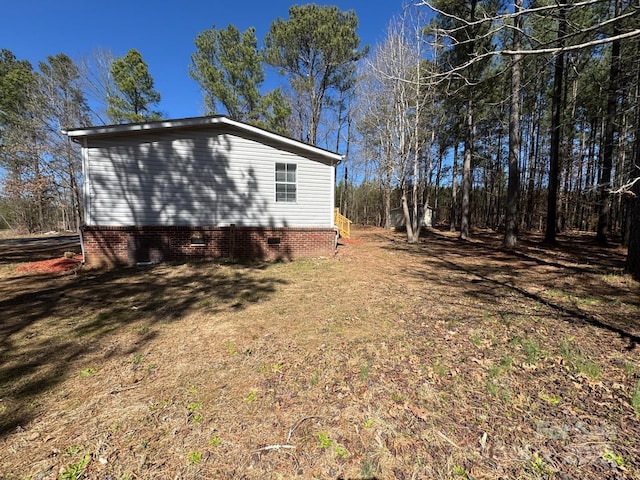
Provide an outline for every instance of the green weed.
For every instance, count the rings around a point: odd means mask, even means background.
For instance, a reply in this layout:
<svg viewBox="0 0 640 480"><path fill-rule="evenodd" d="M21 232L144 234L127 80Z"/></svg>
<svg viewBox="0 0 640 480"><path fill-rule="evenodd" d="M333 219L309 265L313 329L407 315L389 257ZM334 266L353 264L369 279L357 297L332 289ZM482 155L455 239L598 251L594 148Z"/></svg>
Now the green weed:
<svg viewBox="0 0 640 480"><path fill-rule="evenodd" d="M636 384L633 391L631 395L631 405L634 411L636 417L640 418L640 379Z"/></svg>
<svg viewBox="0 0 640 480"><path fill-rule="evenodd" d="M93 367L89 367L84 369L80 372L80 376L85 377L90 376L96 373L97 372L97 368Z"/></svg>
<svg viewBox="0 0 640 480"><path fill-rule="evenodd" d="M577 298L576 299L574 303L577 305L581 305L592 306L599 305L602 301L598 298L587 296L583 297Z"/></svg>
<svg viewBox="0 0 640 480"><path fill-rule="evenodd" d="M187 391L190 395L194 395L198 393L198 391L197 387L192 385L192 387L191 385Z"/></svg>
<svg viewBox="0 0 640 480"><path fill-rule="evenodd" d="M602 458L613 462L619 467L625 468L625 462L623 457L610 450L606 448L605 449L604 451L601 455Z"/></svg>
<svg viewBox="0 0 640 480"><path fill-rule="evenodd" d="M65 451L65 453L70 456L74 456L75 455L83 450L83 447L76 445L70 445Z"/></svg>
<svg viewBox="0 0 640 480"><path fill-rule="evenodd" d="M499 391L499 387L494 382L490 381L488 381L487 384L487 390L490 395L495 396L497 395Z"/></svg>
<svg viewBox="0 0 640 480"><path fill-rule="evenodd" d="M570 370L586 375L593 379L596 379L600 377L600 368L599 364L589 359L585 358L578 346L574 344L574 339L572 337L561 342L560 347L560 351L561 355L566 362Z"/></svg>
<svg viewBox="0 0 640 480"><path fill-rule="evenodd" d="M84 470L90 462L91 458L91 454L85 454L77 463L72 463L66 466L62 472L58 477L58 480L77 480L81 478Z"/></svg>
<svg viewBox="0 0 640 480"><path fill-rule="evenodd" d="M533 473L544 478L548 478L553 476L554 472L545 464L544 460L540 457L538 453L536 452L533 457L533 459L529 462L529 466Z"/></svg>
<svg viewBox="0 0 640 480"><path fill-rule="evenodd" d="M255 402L257 399L257 394L255 391L251 391L247 396L245 400L246 402L250 404Z"/></svg>
<svg viewBox="0 0 640 480"><path fill-rule="evenodd" d="M230 341L229 341L225 343L225 347L229 355L234 355L238 352L234 342Z"/></svg>
<svg viewBox="0 0 640 480"><path fill-rule="evenodd" d="M149 406L149 410L152 412L162 409L166 408L174 403L171 399L160 402L152 402Z"/></svg>
<svg viewBox="0 0 640 480"><path fill-rule="evenodd" d="M538 395L539 398L554 406L559 404L560 402L560 398L554 395L550 395L543 392L539 392Z"/></svg>
<svg viewBox="0 0 640 480"><path fill-rule="evenodd" d="M391 400L392 398L393 402L398 403L398 404L403 403L404 399L403 395L397 392L393 392L391 396Z"/></svg>
<svg viewBox="0 0 640 480"><path fill-rule="evenodd" d="M500 366L505 369L509 369L511 368L513 364L513 360L511 356L503 356L500 361Z"/></svg>
<svg viewBox="0 0 640 480"><path fill-rule="evenodd" d="M433 367L434 373L440 376L445 376L448 374L448 370L447 366L440 364L435 364Z"/></svg>
<svg viewBox="0 0 640 480"><path fill-rule="evenodd" d="M465 478L465 479L468 478L468 474L465 468L457 464L454 464L452 468L454 475Z"/></svg>
<svg viewBox="0 0 640 480"><path fill-rule="evenodd" d="M348 451L344 446L340 445L335 445L334 450L337 456L344 458L345 457L348 455Z"/></svg>
<svg viewBox="0 0 640 480"><path fill-rule="evenodd" d="M577 363L576 367L577 367L578 372L586 375L595 380L600 377L600 368L599 364L591 360L581 358Z"/></svg>
<svg viewBox="0 0 640 480"><path fill-rule="evenodd" d="M526 359L526 363L530 365L534 365L541 359L542 355L541 347L537 341L533 339L526 339L520 342L520 343L525 353Z"/></svg>
<svg viewBox="0 0 640 480"><path fill-rule="evenodd" d="M366 381L369 375L371 370L371 366L369 365L363 365L360 370L360 377L361 381Z"/></svg>
<svg viewBox="0 0 640 480"><path fill-rule="evenodd" d="M320 448L325 449L331 448L331 447L334 443L327 432L320 432L315 436L317 436Z"/></svg>
<svg viewBox="0 0 640 480"><path fill-rule="evenodd" d="M113 423L109 428L110 431L115 432L120 431L118 430L122 429L123 423L120 421Z"/></svg>
<svg viewBox="0 0 640 480"><path fill-rule="evenodd" d="M217 447L221 445L222 443L222 439L218 436L214 434L210 437L208 442L209 446Z"/></svg>
<svg viewBox="0 0 640 480"><path fill-rule="evenodd" d="M636 367L634 363L632 362L625 362L624 366L624 370L627 375L634 375L636 370Z"/></svg>
<svg viewBox="0 0 640 480"><path fill-rule="evenodd" d="M565 301L569 299L569 295L564 291L560 289L552 288L545 291L548 297Z"/></svg>
<svg viewBox="0 0 640 480"><path fill-rule="evenodd" d="M189 452L188 457L189 462L195 465L201 463L203 459L203 456L202 452L196 451L191 451L193 452Z"/></svg>
<svg viewBox="0 0 640 480"><path fill-rule="evenodd" d="M187 405L187 409L189 412L189 418L191 423L199 423L204 420L204 416L200 412L203 406L202 402L193 402Z"/></svg>

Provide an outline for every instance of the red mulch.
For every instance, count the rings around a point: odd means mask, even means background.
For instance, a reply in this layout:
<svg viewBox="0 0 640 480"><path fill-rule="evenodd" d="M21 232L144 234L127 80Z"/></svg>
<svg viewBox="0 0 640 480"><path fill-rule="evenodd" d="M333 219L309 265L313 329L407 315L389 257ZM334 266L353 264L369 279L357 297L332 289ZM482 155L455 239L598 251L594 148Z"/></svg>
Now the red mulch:
<svg viewBox="0 0 640 480"><path fill-rule="evenodd" d="M62 273L78 267L82 261L82 255L76 255L71 258L57 258L48 260L33 262L20 266L15 270L18 272L51 273Z"/></svg>
<svg viewBox="0 0 640 480"><path fill-rule="evenodd" d="M364 240L356 239L344 238L340 238L339 243L348 244L362 244Z"/></svg>

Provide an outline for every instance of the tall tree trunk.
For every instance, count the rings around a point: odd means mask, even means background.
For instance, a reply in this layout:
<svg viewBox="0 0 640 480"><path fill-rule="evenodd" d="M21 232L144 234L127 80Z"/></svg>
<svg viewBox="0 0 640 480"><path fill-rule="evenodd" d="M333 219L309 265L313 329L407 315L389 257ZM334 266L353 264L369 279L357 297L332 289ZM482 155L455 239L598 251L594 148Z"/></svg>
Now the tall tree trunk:
<svg viewBox="0 0 640 480"><path fill-rule="evenodd" d="M460 231L460 239L465 240L469 238L470 222L470 206L472 153L474 138L474 123L473 110L474 106L473 97L473 93L469 93L465 123L465 135L463 165L462 196Z"/></svg>
<svg viewBox="0 0 640 480"><path fill-rule="evenodd" d="M434 198L434 204L431 219L431 227L436 222L438 218L439 202L440 186L442 173L442 165L443 161L444 153L441 146L439 144L438 153L438 157L436 177L435 181ZM427 210L430 206L427 200L424 207L424 215L427 216Z"/></svg>
<svg viewBox="0 0 640 480"><path fill-rule="evenodd" d="M458 145L456 142L454 145L453 163L452 166L452 183L451 196L450 219L450 231L453 232L456 230L457 218L457 196L458 184L457 180L458 160Z"/></svg>
<svg viewBox="0 0 640 480"><path fill-rule="evenodd" d="M74 224L76 231L79 231L82 223L83 215L83 209L82 205L80 187L78 183L78 176L73 159L74 157L74 152L71 144L71 140L67 137L66 144L67 166L67 174L69 177L69 185L71 196L71 200L73 207L73 214Z"/></svg>
<svg viewBox="0 0 640 480"><path fill-rule="evenodd" d="M592 190L596 182L595 180L597 168L596 149L597 140L598 122L597 118L589 119L590 129L588 144L587 163L587 169L584 188L587 193L583 208L586 211L584 215L583 230L588 231L592 230L592 201L593 195Z"/></svg>
<svg viewBox="0 0 640 480"><path fill-rule="evenodd" d="M465 130L464 153L463 170L462 193L462 205L461 212L460 233L459 238L465 240L469 238L470 222L470 207L472 163L473 147L475 139L474 108L474 87L467 87L467 104L465 120ZM471 0L470 19L472 23L475 19L475 12L477 0ZM475 51L475 43L472 39L472 51ZM473 81L473 66L471 76Z"/></svg>
<svg viewBox="0 0 640 480"><path fill-rule="evenodd" d="M564 77L564 54L562 50L556 56L554 68L554 80L553 84L550 150L550 161L548 191L547 216L545 239L545 243L556 243L558 182L559 170L561 115L562 91L562 85ZM557 47L561 49L565 47L565 39L567 23L566 18L566 12L564 7L560 7L559 12L557 42Z"/></svg>
<svg viewBox="0 0 640 480"><path fill-rule="evenodd" d="M388 229L390 228L390 221L391 199L391 187L389 183L385 183L383 190L384 216L382 223L383 228Z"/></svg>
<svg viewBox="0 0 640 480"><path fill-rule="evenodd" d="M537 170L538 161L539 127L538 107L539 95L535 94L534 103L531 115L529 138L527 195L526 204L526 221L525 223L527 230L531 230L533 225L536 201L536 186L535 177Z"/></svg>
<svg viewBox="0 0 640 480"><path fill-rule="evenodd" d="M488 222L491 196L492 192L489 177L490 160L489 157L481 168L482 174L482 186L476 191L474 207L474 211L475 215L474 218L477 225L483 228L488 228ZM485 147L490 153L490 146Z"/></svg>
<svg viewBox="0 0 640 480"><path fill-rule="evenodd" d="M33 139L34 145L33 151L34 173L34 189L37 211L37 225L36 230L41 232L45 230L44 209L44 193L43 195L44 183L40 167L40 158L38 150L38 141L35 135Z"/></svg>
<svg viewBox="0 0 640 480"><path fill-rule="evenodd" d="M514 55L511 61L511 94L509 124L509 143L507 200L505 216L505 233L503 243L504 247L508 249L514 248L517 242L518 214L518 208L520 184L519 158L520 146L520 101L521 79L521 55ZM521 47L522 16L518 14L523 10L523 0L515 0L514 4L516 17L514 19L513 50L518 51Z"/></svg>
<svg viewBox="0 0 640 480"><path fill-rule="evenodd" d="M618 80L620 68L620 41L616 40L612 42L612 48L607 101L607 110L605 118L604 146L603 151L603 162L600 181L598 187L599 191L598 212L598 222L596 240L599 245L606 245L609 228L610 218L610 202L609 195L613 157L614 138L618 91ZM615 14L616 18L620 14L621 6L621 0L616 0L615 5ZM619 33L618 23L614 23L613 32L614 37Z"/></svg>
<svg viewBox="0 0 640 480"><path fill-rule="evenodd" d="M640 281L640 181L636 181L632 191L633 196L629 202L629 233L628 250L626 266L627 271L631 274L634 279ZM636 168L636 175L640 177L640 169Z"/></svg>
<svg viewBox="0 0 640 480"><path fill-rule="evenodd" d="M401 204L403 212L405 219L405 224L408 242L413 243L415 242L414 235L413 220L410 213L407 199L406 190L404 186L402 188Z"/></svg>
<svg viewBox="0 0 640 480"><path fill-rule="evenodd" d="M348 172L347 157L345 156L343 168L344 169L343 182L343 187L341 191L340 203L341 211L343 215L348 217L348 194L347 190L348 186Z"/></svg>
<svg viewBox="0 0 640 480"><path fill-rule="evenodd" d="M626 268L633 278L640 281L640 180L637 180L632 190L632 196L628 203L629 212L628 213L628 250ZM631 170L632 178L640 178L640 127L640 104L636 104L636 123L634 153L633 159L635 166ZM640 63L636 63L637 73L637 80L636 91L640 90ZM636 56L640 55L640 39L637 43Z"/></svg>

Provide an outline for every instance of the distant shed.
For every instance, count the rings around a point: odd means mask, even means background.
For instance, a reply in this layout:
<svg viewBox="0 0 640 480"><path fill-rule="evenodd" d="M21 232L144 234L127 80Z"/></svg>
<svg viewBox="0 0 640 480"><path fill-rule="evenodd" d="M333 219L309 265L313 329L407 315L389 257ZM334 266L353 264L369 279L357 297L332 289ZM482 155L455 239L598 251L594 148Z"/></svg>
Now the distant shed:
<svg viewBox="0 0 640 480"><path fill-rule="evenodd" d="M406 225L404 213L402 208L398 207L390 210L390 226L396 228L401 227L405 227ZM429 206L425 215L423 221L422 225L426 227L433 227L433 209ZM412 216L412 207L410 207L410 213ZM419 209L420 213L422 210L422 206Z"/></svg>

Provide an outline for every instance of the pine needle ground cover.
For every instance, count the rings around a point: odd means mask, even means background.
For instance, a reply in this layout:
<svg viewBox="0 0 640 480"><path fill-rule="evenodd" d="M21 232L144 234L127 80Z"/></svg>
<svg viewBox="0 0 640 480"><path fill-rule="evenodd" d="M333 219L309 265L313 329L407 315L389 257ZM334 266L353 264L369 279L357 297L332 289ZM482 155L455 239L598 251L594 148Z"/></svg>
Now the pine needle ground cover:
<svg viewBox="0 0 640 480"><path fill-rule="evenodd" d="M205 478L228 479L298 478L388 479L522 478L639 479L640 470L640 285L621 273L624 251L594 247L593 236L561 237L559 248L542 247L538 238L525 238L515 252L502 252L498 234L476 231L472 242L461 242L447 232L429 231L418 245L408 245L401 235L374 229L356 230L356 241L340 246L338 256L272 264L193 263L58 275L28 274L4 267L0 286L0 477L8 479L111 478Z"/></svg>

